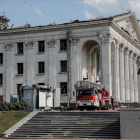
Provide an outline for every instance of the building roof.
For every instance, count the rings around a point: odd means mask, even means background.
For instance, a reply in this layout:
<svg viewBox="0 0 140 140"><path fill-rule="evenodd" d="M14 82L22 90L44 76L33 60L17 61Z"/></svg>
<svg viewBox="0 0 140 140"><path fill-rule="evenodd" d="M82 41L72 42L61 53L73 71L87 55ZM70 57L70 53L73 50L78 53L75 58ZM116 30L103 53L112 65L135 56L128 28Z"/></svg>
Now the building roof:
<svg viewBox="0 0 140 140"><path fill-rule="evenodd" d="M114 19L114 18L123 16L129 14L130 12L126 13L124 13L113 16L107 17L104 18L103 16L94 18L94 19L87 20L83 21L75 20L68 23L61 23L63 24L67 24L76 23L87 22L94 21L105 20ZM4 28L0 30L6 30L9 29L7 30L11 29L13 30L14 29L18 29L29 28L32 26L29 24L25 24L27 25L19 26L17 27L4 29ZM53 23L45 26L54 25L58 25L54 23L56 22ZM40 25L38 26L34 26L37 27L43 27ZM60 25L61 25L61 24L60 23Z"/></svg>
<svg viewBox="0 0 140 140"><path fill-rule="evenodd" d="M29 24L27 24L25 25L12 28L7 28L10 29L17 29L28 28L32 26Z"/></svg>

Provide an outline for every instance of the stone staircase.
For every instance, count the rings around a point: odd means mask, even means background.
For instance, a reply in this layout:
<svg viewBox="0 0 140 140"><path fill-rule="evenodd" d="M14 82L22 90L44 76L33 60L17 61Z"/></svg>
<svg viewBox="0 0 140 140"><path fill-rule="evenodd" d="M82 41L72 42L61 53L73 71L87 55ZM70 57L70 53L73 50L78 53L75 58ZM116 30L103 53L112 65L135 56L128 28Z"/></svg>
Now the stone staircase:
<svg viewBox="0 0 140 140"><path fill-rule="evenodd" d="M119 139L120 137L120 113L118 112L40 112L36 115L10 135L9 134L8 139L59 139L68 139L87 138L94 138L115 139Z"/></svg>

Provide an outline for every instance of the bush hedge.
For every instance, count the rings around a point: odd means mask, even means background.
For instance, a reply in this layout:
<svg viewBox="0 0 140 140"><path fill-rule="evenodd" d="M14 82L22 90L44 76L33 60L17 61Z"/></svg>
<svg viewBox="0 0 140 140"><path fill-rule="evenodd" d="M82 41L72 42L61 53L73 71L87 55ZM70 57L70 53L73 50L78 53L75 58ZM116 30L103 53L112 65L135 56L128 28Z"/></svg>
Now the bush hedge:
<svg viewBox="0 0 140 140"><path fill-rule="evenodd" d="M18 103L9 103L5 101L0 101L0 111L10 111L15 110L13 111L18 111L22 110L23 111L31 109L31 107L29 103L25 101L21 101Z"/></svg>

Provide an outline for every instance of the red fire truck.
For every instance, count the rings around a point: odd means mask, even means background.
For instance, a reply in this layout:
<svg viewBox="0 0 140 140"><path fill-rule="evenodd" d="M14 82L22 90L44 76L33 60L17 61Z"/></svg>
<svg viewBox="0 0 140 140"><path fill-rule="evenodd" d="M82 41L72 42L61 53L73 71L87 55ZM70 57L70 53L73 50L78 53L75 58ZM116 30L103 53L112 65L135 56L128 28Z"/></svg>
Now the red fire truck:
<svg viewBox="0 0 140 140"><path fill-rule="evenodd" d="M106 89L105 91L105 86L98 84L87 81L77 81L74 86L76 90L76 103L78 108L82 111L85 109L91 108L93 109L97 108L99 110L104 109L108 110L110 108L111 104L110 96L108 91Z"/></svg>

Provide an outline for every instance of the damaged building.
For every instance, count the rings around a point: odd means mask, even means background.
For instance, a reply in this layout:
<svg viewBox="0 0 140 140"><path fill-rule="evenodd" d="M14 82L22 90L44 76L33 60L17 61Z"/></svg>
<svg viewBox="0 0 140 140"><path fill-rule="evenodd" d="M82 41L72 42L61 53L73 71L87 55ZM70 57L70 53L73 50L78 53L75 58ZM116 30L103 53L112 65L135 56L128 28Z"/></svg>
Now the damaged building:
<svg viewBox="0 0 140 140"><path fill-rule="evenodd" d="M55 88L60 88L60 104L64 106L69 102L72 107L76 102L76 95L74 85L77 81L85 80L101 84L103 84L113 97L116 102L140 102L140 79L138 72L140 60L140 28L135 13L130 12L105 18L101 17L87 21L71 20L69 23L59 24L54 23L46 26L38 26L32 27L28 24L24 26L13 28L8 28L9 19L2 16L0 18L0 99L10 102L14 97L18 102L21 98L20 86L24 84L28 85L32 85L36 84L45 86L49 85Z"/></svg>

